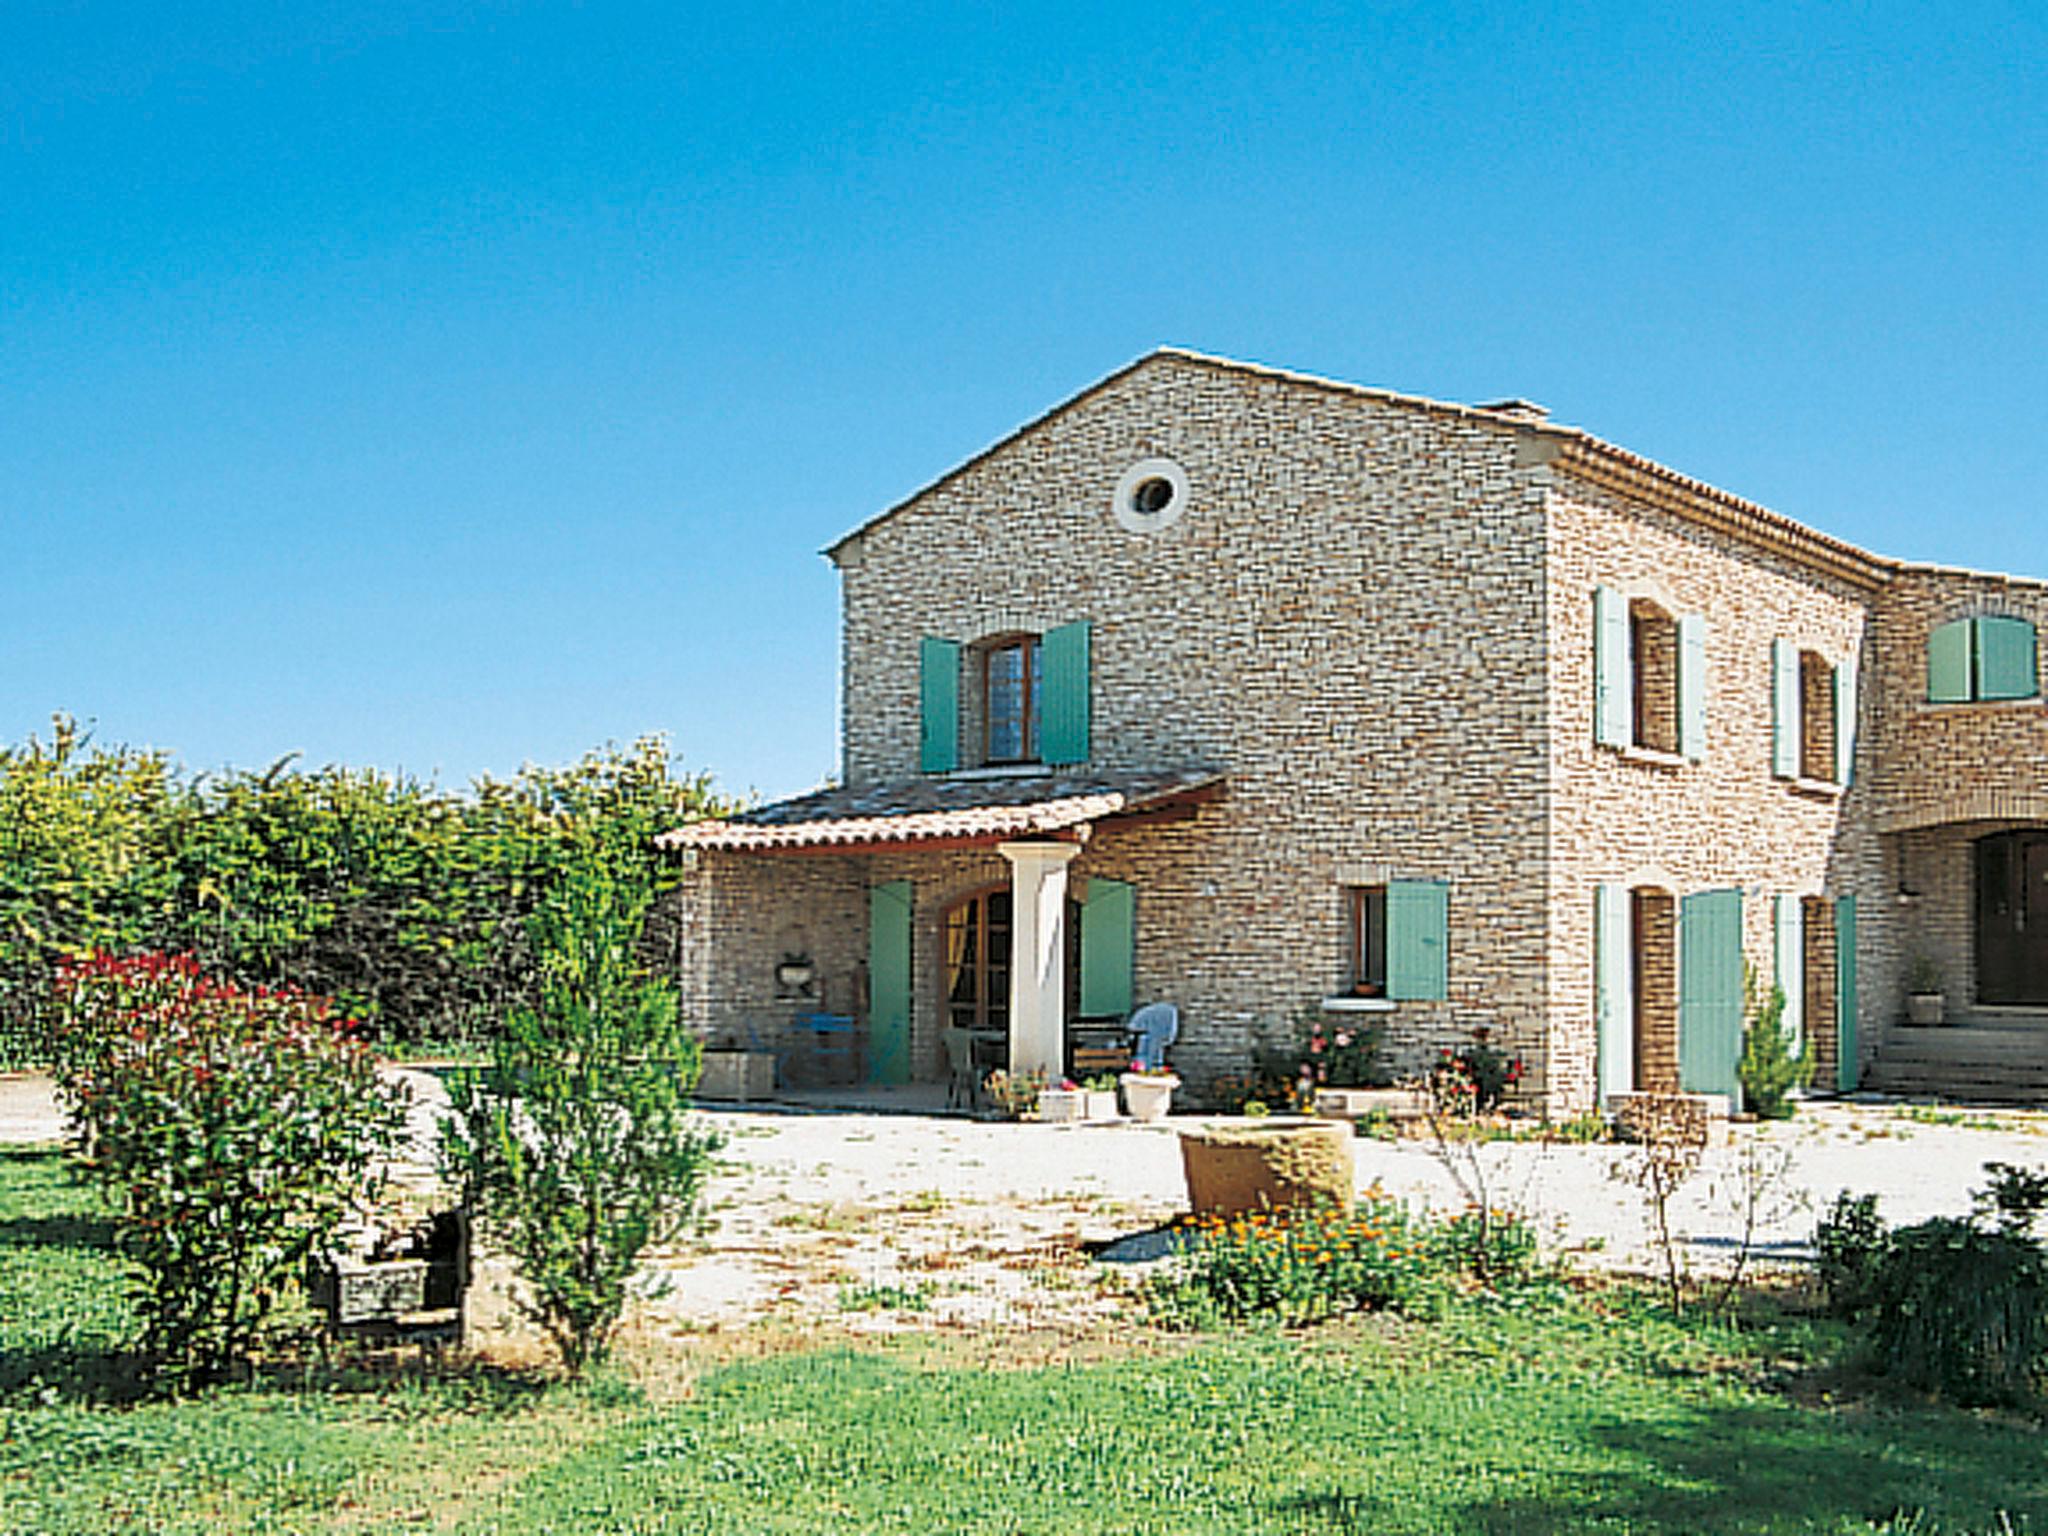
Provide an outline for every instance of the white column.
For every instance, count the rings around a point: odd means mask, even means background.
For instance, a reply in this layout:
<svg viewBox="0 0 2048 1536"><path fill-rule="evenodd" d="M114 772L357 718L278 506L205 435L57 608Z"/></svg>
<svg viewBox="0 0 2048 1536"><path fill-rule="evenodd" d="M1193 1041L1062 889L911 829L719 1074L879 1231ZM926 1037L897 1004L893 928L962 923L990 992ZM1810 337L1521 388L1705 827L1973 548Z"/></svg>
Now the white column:
<svg viewBox="0 0 2048 1536"><path fill-rule="evenodd" d="M1009 1064L1011 1072L1040 1071L1056 1081L1064 1071L1065 931L1068 864L1081 852L1075 843L1008 842L997 848L1012 866L1012 937L1009 1007Z"/></svg>

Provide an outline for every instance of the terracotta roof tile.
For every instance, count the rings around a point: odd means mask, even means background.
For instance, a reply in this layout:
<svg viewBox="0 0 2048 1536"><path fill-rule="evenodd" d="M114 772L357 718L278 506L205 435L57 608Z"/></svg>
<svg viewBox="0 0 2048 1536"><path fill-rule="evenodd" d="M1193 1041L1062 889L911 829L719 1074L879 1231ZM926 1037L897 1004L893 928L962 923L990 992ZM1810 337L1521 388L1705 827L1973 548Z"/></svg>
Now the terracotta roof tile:
<svg viewBox="0 0 2048 1536"><path fill-rule="evenodd" d="M1059 831L1135 811L1215 794L1225 783L1221 772L1201 768L1115 775L1049 772L1024 775L933 776L850 788L832 788L751 810L725 820L692 823L659 835L654 841L661 850L769 851L804 848L829 849L1027 836Z"/></svg>

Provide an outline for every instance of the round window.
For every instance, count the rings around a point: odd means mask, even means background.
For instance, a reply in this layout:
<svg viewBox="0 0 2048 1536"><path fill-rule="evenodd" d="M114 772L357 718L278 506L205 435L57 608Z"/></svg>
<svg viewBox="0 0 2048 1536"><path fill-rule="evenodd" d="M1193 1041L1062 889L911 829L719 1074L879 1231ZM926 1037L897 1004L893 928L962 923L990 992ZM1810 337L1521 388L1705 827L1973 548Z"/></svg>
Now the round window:
<svg viewBox="0 0 2048 1536"><path fill-rule="evenodd" d="M1112 498L1112 512L1120 526L1131 532L1148 533L1160 530L1177 520L1185 510L1188 498L1188 482L1185 470L1174 460L1153 457L1134 464L1120 478Z"/></svg>

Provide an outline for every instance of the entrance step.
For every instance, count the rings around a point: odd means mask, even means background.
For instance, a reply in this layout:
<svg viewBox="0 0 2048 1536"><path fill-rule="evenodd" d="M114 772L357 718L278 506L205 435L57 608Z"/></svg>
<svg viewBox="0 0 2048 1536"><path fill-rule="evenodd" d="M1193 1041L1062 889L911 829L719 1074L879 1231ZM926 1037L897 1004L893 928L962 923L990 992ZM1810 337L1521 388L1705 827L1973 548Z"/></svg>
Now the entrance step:
<svg viewBox="0 0 2048 1536"><path fill-rule="evenodd" d="M1936 1027L1896 1027L1889 1031L1865 1075L1863 1086L1876 1091L1991 1104L2048 1104L2048 1029L2006 1020L1987 1021L1982 1015L1971 1015L1968 1023Z"/></svg>

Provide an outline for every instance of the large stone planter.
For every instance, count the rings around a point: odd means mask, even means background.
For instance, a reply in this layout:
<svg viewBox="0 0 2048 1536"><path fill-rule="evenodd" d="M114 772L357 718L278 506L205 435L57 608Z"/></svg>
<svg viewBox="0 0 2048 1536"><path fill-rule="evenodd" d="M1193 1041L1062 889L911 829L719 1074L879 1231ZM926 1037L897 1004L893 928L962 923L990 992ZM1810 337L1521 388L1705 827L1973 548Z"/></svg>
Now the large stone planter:
<svg viewBox="0 0 2048 1536"><path fill-rule="evenodd" d="M745 1102L772 1098L775 1087L775 1059L772 1053L729 1050L707 1050L702 1053L701 1073L695 1096L701 1100Z"/></svg>
<svg viewBox="0 0 2048 1536"><path fill-rule="evenodd" d="M1327 1201L1348 1209L1353 1199L1354 1178L1353 1133L1347 1123L1289 1118L1242 1125L1213 1126L1181 1132L1181 1149L1191 1208L1197 1214L1231 1214Z"/></svg>
<svg viewBox="0 0 2048 1536"><path fill-rule="evenodd" d="M1126 1073L1120 1077L1125 1103L1132 1117L1142 1123L1159 1123L1169 1112L1172 1093L1180 1084L1177 1076L1160 1076Z"/></svg>

